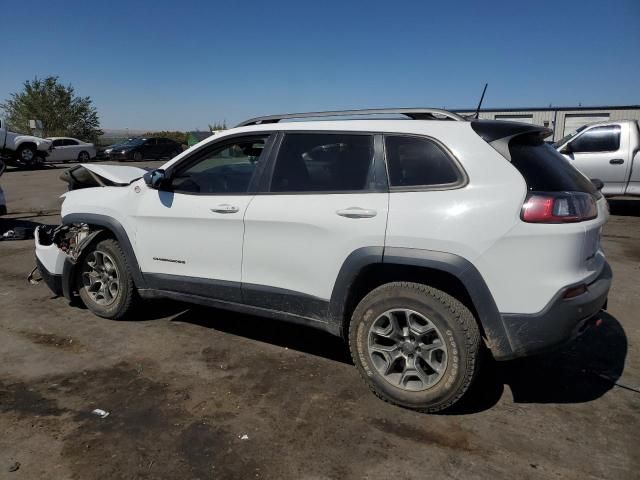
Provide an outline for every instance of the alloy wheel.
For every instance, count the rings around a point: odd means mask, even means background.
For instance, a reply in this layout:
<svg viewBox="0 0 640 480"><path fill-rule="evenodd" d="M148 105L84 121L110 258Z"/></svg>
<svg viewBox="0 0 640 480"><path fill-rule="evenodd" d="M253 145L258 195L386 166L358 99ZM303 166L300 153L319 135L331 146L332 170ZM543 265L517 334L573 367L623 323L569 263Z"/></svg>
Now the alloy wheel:
<svg viewBox="0 0 640 480"><path fill-rule="evenodd" d="M95 250L87 255L84 262L81 277L83 286L90 297L96 304L106 306L111 305L116 299L120 289L119 274L117 265L111 256L103 251Z"/></svg>
<svg viewBox="0 0 640 480"><path fill-rule="evenodd" d="M21 160L26 161L24 162L30 163L33 161L34 157L34 153L32 149L28 148L25 148L21 150L20 155Z"/></svg>
<svg viewBox="0 0 640 480"><path fill-rule="evenodd" d="M448 360L447 349L443 336L436 325L425 316L413 310L399 308L386 311L371 324L368 337L368 345L369 355L373 365L379 374L393 386L410 391L422 391L433 387L442 377L446 369Z"/></svg>

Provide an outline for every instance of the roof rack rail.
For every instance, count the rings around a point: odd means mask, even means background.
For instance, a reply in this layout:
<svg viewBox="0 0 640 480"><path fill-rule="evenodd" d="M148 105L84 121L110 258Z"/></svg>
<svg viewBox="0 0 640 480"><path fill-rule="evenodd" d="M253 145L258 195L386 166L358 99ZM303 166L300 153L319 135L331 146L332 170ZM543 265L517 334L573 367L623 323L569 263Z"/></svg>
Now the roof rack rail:
<svg viewBox="0 0 640 480"><path fill-rule="evenodd" d="M310 118L344 116L353 116L383 114L400 114L414 120L440 120L444 116L446 120L463 121L467 120L460 115L443 109L429 108L383 108L381 109L368 109L314 112L273 115L253 118L240 123L236 127L265 124L276 123L286 119Z"/></svg>

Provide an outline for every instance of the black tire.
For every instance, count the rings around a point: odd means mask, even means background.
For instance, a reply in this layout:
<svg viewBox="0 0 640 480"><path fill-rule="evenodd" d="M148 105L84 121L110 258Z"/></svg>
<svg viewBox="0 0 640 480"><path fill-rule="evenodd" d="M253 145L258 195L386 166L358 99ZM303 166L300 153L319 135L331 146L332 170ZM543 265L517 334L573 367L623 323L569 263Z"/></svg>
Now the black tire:
<svg viewBox="0 0 640 480"><path fill-rule="evenodd" d="M406 408L427 412L439 412L452 406L462 398L477 374L481 343L479 328L472 313L461 302L444 292L423 284L404 282L393 282L381 286L373 290L359 303L352 316L349 331L349 344L352 358L361 375L371 390L383 400ZM433 345L439 345L438 349L442 359L441 370L430 370L430 364L421 363L421 373L428 369L430 374L420 378L436 378L433 384L422 383L423 388L401 386L390 381L393 374L402 384L403 373L382 375L379 358L387 358L369 349L373 338L378 338L376 332L380 331L380 321L385 322L389 312L396 312L404 309L412 311L412 324L418 319L428 320L424 329L435 327L438 340L433 340ZM397 360L388 361L382 368L394 371L399 363L399 370L406 369L411 358L416 363L425 361L417 358L425 354L412 349L423 340L412 339L413 343L405 348L404 340L397 341L403 348L394 347L394 355L400 355ZM391 332L403 321L400 317L386 327ZM413 384L422 385L415 374ZM375 322L377 330L371 330ZM407 330L404 335L412 334ZM393 333L384 333L390 337Z"/></svg>
<svg viewBox="0 0 640 480"><path fill-rule="evenodd" d="M133 156L133 160L137 162L139 162L143 160L143 154L140 152L134 152Z"/></svg>
<svg viewBox="0 0 640 480"><path fill-rule="evenodd" d="M21 167L28 168L34 168L40 163L38 159L38 153L35 147L31 145L23 145L18 148L16 155L16 161Z"/></svg>
<svg viewBox="0 0 640 480"><path fill-rule="evenodd" d="M116 239L106 239L87 247L75 269L77 289L81 299L88 309L98 316L110 319L121 319L131 312L137 298L131 272L124 253ZM92 288L90 277L87 272L91 268L90 263L100 254L104 257L108 257L115 267L117 282L117 289L116 294L110 293L111 299L110 303L102 294L103 303L100 300L100 295L96 295L96 288ZM103 265L108 264L103 259ZM114 270L108 268L104 270Z"/></svg>
<svg viewBox="0 0 640 480"><path fill-rule="evenodd" d="M88 152L86 151L81 151L78 155L77 161L80 163L85 163L90 162L90 156Z"/></svg>

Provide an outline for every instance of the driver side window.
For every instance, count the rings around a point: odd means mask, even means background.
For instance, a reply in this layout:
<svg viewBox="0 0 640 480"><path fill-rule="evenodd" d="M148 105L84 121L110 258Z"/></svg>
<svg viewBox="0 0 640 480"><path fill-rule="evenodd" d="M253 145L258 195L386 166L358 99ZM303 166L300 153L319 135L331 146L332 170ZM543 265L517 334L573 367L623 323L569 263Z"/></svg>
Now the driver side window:
<svg viewBox="0 0 640 480"><path fill-rule="evenodd" d="M177 193L196 194L240 194L247 193L258 163L261 159L265 144L268 136L254 136L239 139L203 152L193 161L188 163L183 169L179 169L171 178L171 190Z"/></svg>

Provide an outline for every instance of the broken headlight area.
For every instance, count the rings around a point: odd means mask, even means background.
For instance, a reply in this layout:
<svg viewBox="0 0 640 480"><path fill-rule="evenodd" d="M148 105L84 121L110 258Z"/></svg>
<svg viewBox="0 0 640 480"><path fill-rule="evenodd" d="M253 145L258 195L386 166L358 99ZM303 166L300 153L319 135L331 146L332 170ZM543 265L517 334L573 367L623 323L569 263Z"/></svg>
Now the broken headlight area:
<svg viewBox="0 0 640 480"><path fill-rule="evenodd" d="M42 226L37 229L37 243L41 246L48 246L55 245L58 249L66 254L71 256L75 259L79 254L79 246L84 244L84 240L93 233L98 233L97 229L92 232L88 224L72 224L70 225L48 226Z"/></svg>
<svg viewBox="0 0 640 480"><path fill-rule="evenodd" d="M34 284L44 279L55 293L60 294L58 286L62 281L63 274L73 269L65 268L65 264L75 264L82 252L102 230L83 223L54 226L40 226L35 230L36 256L36 266L29 276L27 281ZM39 278L36 278L36 272L39 272Z"/></svg>

